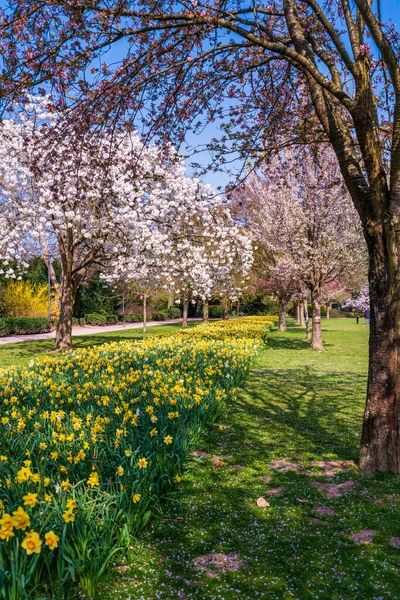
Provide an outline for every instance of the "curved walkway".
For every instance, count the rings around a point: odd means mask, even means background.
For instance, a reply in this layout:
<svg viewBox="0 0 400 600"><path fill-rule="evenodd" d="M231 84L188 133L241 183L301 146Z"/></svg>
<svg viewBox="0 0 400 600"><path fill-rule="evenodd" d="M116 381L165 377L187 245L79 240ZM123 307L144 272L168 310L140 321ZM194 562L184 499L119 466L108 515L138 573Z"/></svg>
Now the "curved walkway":
<svg viewBox="0 0 400 600"><path fill-rule="evenodd" d="M72 337L79 336L92 335L122 330L139 329L143 327L143 322L138 323L125 323L100 326L92 326L88 325L84 326L73 326ZM55 330L47 333L35 334L12 335L4 337L0 337L0 345L11 343L15 343L51 339L55 338ZM147 323L147 327L158 326L178 323L182 321L182 319L170 319L172 320L160 321L150 321ZM200 318L190 318L189 321L200 321Z"/></svg>

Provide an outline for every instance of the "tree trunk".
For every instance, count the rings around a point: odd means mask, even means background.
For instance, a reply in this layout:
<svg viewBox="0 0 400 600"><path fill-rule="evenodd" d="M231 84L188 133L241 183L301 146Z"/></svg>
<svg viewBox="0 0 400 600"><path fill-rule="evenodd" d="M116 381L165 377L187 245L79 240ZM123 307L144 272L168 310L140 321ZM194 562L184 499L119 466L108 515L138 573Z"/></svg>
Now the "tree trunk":
<svg viewBox="0 0 400 600"><path fill-rule="evenodd" d="M366 404L361 441L360 470L367 475L377 471L400 474L400 286L399 265L400 259L399 245L395 240L395 232L388 231L385 242L382 235L374 248L369 247L370 263L369 267L370 307L369 368Z"/></svg>
<svg viewBox="0 0 400 600"><path fill-rule="evenodd" d="M236 304L236 316L239 316L240 312L240 301L237 301Z"/></svg>
<svg viewBox="0 0 400 600"><path fill-rule="evenodd" d="M147 332L147 296L145 295L143 295L143 333L146 334Z"/></svg>
<svg viewBox="0 0 400 600"><path fill-rule="evenodd" d="M305 325L305 319L304 306L304 302L300 303L302 304L299 304L299 324L304 327Z"/></svg>
<svg viewBox="0 0 400 600"><path fill-rule="evenodd" d="M282 299L280 301L279 326L278 330L284 332L282 331L286 331L286 321L287 305L287 301Z"/></svg>
<svg viewBox="0 0 400 600"><path fill-rule="evenodd" d="M174 304L174 291L172 291L168 293L168 303L167 307L169 316L171 319L173 316L173 309L172 311Z"/></svg>
<svg viewBox="0 0 400 600"><path fill-rule="evenodd" d="M209 302L208 298L205 298L203 302L203 320L206 324L209 320Z"/></svg>
<svg viewBox="0 0 400 600"><path fill-rule="evenodd" d="M314 288L311 293L312 307L312 337L311 348L314 350L323 350L322 338L321 321L321 309L320 292L319 288Z"/></svg>
<svg viewBox="0 0 400 600"><path fill-rule="evenodd" d="M187 293L184 294L183 307L183 315L182 328L183 328L187 327L188 323L188 315L189 301L189 297Z"/></svg>
<svg viewBox="0 0 400 600"><path fill-rule="evenodd" d="M294 312L296 324L300 322L300 307L298 303L296 301L294 304Z"/></svg>
<svg viewBox="0 0 400 600"><path fill-rule="evenodd" d="M326 318L329 319L330 317L330 304L327 304L326 307Z"/></svg>
<svg viewBox="0 0 400 600"><path fill-rule="evenodd" d="M307 299L305 299L303 305L303 312L306 329L306 339L309 340L310 338L310 326L308 312L308 306Z"/></svg>
<svg viewBox="0 0 400 600"><path fill-rule="evenodd" d="M76 292L74 289L72 278L72 262L66 259L62 264L62 270L60 290L59 311L59 318L57 326L55 343L54 348L56 350L72 348L72 322L73 308Z"/></svg>

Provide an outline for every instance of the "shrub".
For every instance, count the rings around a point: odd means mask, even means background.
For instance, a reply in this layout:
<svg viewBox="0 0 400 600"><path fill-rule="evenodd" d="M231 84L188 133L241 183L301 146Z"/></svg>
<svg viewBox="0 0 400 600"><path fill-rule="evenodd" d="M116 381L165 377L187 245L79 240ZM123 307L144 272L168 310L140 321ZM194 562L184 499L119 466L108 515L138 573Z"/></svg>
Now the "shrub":
<svg viewBox="0 0 400 600"><path fill-rule="evenodd" d="M106 314L106 323L109 324L114 324L118 323L118 316L114 314Z"/></svg>
<svg viewBox="0 0 400 600"><path fill-rule="evenodd" d="M181 312L179 308L177 307L172 307L170 308L165 310L157 311L157 312L154 317L155 320L163 321L165 320L176 319L181 317Z"/></svg>
<svg viewBox="0 0 400 600"><path fill-rule="evenodd" d="M14 334L28 334L49 332L51 330L52 324L48 319L40 317L2 317L0 320L0 336L4 336Z"/></svg>
<svg viewBox="0 0 400 600"><path fill-rule="evenodd" d="M92 313L90 314L86 314L84 318L85 318L86 323L90 324L91 325L101 325L106 324L107 320L106 316L104 314L96 313Z"/></svg>
<svg viewBox="0 0 400 600"><path fill-rule="evenodd" d="M84 317L80 318L74 317L72 319L72 323L73 325L77 325L84 326L86 323L86 321Z"/></svg>
<svg viewBox="0 0 400 600"><path fill-rule="evenodd" d="M5 287L4 294L4 309L7 314L14 316L47 317L48 309L48 288L46 284L35 285L28 281L12 281ZM51 306L51 312L55 313L55 307L54 294L52 291Z"/></svg>
<svg viewBox="0 0 400 600"><path fill-rule="evenodd" d="M131 314L125 315L124 321L128 323L133 323L142 322L143 320L143 315L139 313L133 313Z"/></svg>
<svg viewBox="0 0 400 600"><path fill-rule="evenodd" d="M337 309L331 309L330 312L330 318L355 318L356 314L356 313L344 311ZM361 314L360 312L359 317Z"/></svg>
<svg viewBox="0 0 400 600"><path fill-rule="evenodd" d="M219 305L210 305L209 308L209 318L222 318L223 314L223 310L221 306Z"/></svg>

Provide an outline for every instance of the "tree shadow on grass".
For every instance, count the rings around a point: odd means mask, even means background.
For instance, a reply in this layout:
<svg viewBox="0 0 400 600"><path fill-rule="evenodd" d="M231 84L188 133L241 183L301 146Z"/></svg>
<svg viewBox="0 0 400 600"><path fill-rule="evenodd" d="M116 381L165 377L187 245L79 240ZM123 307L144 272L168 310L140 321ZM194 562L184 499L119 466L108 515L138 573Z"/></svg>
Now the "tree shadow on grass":
<svg viewBox="0 0 400 600"><path fill-rule="evenodd" d="M275 350L305 350L310 349L311 340L306 340L306 332L304 328L296 324L288 323L286 332L280 332L276 329L271 336L267 336L267 346ZM332 345L323 340L324 347L329 347Z"/></svg>
<svg viewBox="0 0 400 600"><path fill-rule="evenodd" d="M289 370L259 368L251 374L230 411L227 427L221 432L214 427L201 447L213 455L220 456L225 464L216 469L211 457L193 465L184 478L185 486L178 502L167 502L164 514L141 539L129 559L133 571L127 573L128 582L136 579L143 549L152 553L145 567L141 567L138 597L169 599L182 598L204 600L219 598L224 600L283 599L294 597L301 600L362 598L366 600L381 597L377 592L384 586L388 590L396 590L400 584L400 574L397 567L398 556L389 543L390 536L400 534L400 503L392 509L383 507L378 511L373 498L385 498L384 492L400 492L400 482L392 477L362 478L355 469L335 476L334 481L356 480L356 488L340 498L329 499L313 485L313 481L327 481L322 475L310 476L311 461L329 458L352 460L357 458L366 376L337 372L322 375L308 366ZM382 538L371 554L351 542L350 534L364 528L378 529ZM278 472L270 467L270 462L284 458L300 465L298 472ZM217 567L221 557L229 560L238 567L230 571ZM314 509L327 504L334 513L321 517ZM269 506L263 509L256 506L259 496L267 498ZM283 488L277 496L267 495L270 488ZM121 582L119 574L112 582ZM140 587L147 579L147 587ZM342 576L344 564L346 575Z"/></svg>
<svg viewBox="0 0 400 600"><path fill-rule="evenodd" d="M339 459L355 459L358 454L359 435L361 430L363 408L366 385L366 376L354 373L332 372L320 374L308 366L298 369L273 370L269 369L259 369L250 376L242 393L242 400L246 406L246 413L250 418L245 424L237 424L238 429L252 430L255 437L263 438L265 444L270 436L272 449L276 452L277 447L295 452L300 450L319 455L323 453L335 453ZM269 437L264 430L260 432L260 424L264 422L266 429L272 431Z"/></svg>

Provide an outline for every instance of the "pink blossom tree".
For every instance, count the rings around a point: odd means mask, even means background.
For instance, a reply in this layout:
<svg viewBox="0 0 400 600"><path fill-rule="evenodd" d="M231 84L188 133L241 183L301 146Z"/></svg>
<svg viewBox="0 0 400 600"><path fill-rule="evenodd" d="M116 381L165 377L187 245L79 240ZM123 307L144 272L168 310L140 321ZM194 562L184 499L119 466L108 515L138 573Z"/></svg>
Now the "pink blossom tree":
<svg viewBox="0 0 400 600"><path fill-rule="evenodd" d="M241 191L242 204L254 238L268 250L268 255L273 257L272 270L273 277L285 275L287 291L291 295L295 294L296 281L300 280L311 293L312 309L312 349L322 350L321 307L323 289L337 281L345 271L359 269L365 259L366 252L356 212L342 182L335 159L330 151L326 150L316 156L304 152L301 158L291 151L286 151L284 157L278 157L263 167L261 175L251 175Z"/></svg>

